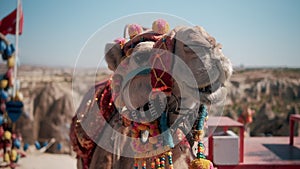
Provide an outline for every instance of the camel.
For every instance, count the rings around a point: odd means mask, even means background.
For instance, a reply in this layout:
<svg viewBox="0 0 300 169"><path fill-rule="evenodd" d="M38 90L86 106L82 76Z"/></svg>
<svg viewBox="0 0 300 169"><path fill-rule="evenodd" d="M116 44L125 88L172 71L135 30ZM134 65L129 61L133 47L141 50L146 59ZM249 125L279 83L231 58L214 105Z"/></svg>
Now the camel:
<svg viewBox="0 0 300 169"><path fill-rule="evenodd" d="M105 58L109 69L113 71L111 78L94 86L84 97L74 117L71 125L70 136L73 149L77 154L78 162L78 168L103 169L128 169L141 167L146 168L154 167L151 161L156 157L163 155L162 159L171 157L171 163L163 161L163 165L170 168L181 169L189 168L190 163L195 157L192 147L194 143L192 130L195 125L201 105L217 104L225 100L226 94L225 83L230 77L232 73L232 66L230 60L224 56L221 45L200 26L189 27L185 26L179 26L164 32L149 30L136 33L128 42L108 43L105 48Z"/></svg>

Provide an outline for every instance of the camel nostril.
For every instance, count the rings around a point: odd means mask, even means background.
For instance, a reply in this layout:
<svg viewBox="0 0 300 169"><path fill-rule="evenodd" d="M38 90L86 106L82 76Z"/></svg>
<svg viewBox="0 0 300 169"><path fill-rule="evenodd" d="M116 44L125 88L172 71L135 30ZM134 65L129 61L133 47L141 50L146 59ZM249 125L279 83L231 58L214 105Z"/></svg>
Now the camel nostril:
<svg viewBox="0 0 300 169"><path fill-rule="evenodd" d="M217 81L209 85L202 88L198 88L198 91L201 93L210 94L214 92L220 88L220 86L221 88L223 84Z"/></svg>
<svg viewBox="0 0 300 169"><path fill-rule="evenodd" d="M201 93L209 94L212 93L212 89L211 85L208 85L208 86L201 88L200 88L197 90Z"/></svg>

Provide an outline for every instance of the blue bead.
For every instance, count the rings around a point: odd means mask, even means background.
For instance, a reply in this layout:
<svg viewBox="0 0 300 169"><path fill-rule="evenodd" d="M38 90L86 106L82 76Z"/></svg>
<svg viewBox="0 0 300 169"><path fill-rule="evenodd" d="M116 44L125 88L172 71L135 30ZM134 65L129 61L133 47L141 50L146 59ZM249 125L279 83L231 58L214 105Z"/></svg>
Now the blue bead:
<svg viewBox="0 0 300 169"><path fill-rule="evenodd" d="M58 152L59 151L62 149L62 144L60 143L58 143L56 149L57 147Z"/></svg>
<svg viewBox="0 0 300 169"><path fill-rule="evenodd" d="M5 100L9 97L7 92L3 90L1 90L0 93L0 98L4 100Z"/></svg>
<svg viewBox="0 0 300 169"><path fill-rule="evenodd" d="M27 144L26 142L23 147L23 150L26 151L28 150L29 146L28 142Z"/></svg>
<svg viewBox="0 0 300 169"><path fill-rule="evenodd" d="M21 146L21 144L20 140L16 139L14 141L14 145L18 150Z"/></svg>
<svg viewBox="0 0 300 169"><path fill-rule="evenodd" d="M7 47L4 52L5 52L5 54L9 57L14 53L15 49L13 45L11 44L8 46Z"/></svg>
<svg viewBox="0 0 300 169"><path fill-rule="evenodd" d="M163 139L164 146L165 145L167 145L172 148L175 146L173 140L173 138L170 131L168 127L168 121L167 114L166 112L162 112L164 113L161 115L160 122L160 129L163 134L162 133Z"/></svg>
<svg viewBox="0 0 300 169"><path fill-rule="evenodd" d="M199 120L197 126L197 130L203 130L205 118L206 118L208 113L207 114L207 110L206 105L203 105L203 103L200 107L199 115L198 120Z"/></svg>
<svg viewBox="0 0 300 169"><path fill-rule="evenodd" d="M42 146L44 147L48 145L48 142L46 141L44 142L43 142Z"/></svg>
<svg viewBox="0 0 300 169"><path fill-rule="evenodd" d="M36 148L37 149L39 150L41 147L40 143L37 141L34 143Z"/></svg>
<svg viewBox="0 0 300 169"><path fill-rule="evenodd" d="M0 40L0 52L3 53L6 47L6 43L2 40Z"/></svg>
<svg viewBox="0 0 300 169"><path fill-rule="evenodd" d="M0 125L2 125L4 121L4 118L2 114L0 114Z"/></svg>

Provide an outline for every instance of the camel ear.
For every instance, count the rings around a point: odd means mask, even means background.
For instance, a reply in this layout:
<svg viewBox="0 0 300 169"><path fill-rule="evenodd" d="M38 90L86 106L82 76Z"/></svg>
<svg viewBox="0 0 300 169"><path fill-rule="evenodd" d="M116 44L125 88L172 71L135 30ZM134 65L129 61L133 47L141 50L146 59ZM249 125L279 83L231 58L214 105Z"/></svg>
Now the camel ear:
<svg viewBox="0 0 300 169"><path fill-rule="evenodd" d="M117 67L120 63L122 59L122 50L120 44L114 43L108 43L107 45L106 43L105 50L105 59L108 65L108 68L113 71L114 71L118 68Z"/></svg>
<svg viewBox="0 0 300 169"><path fill-rule="evenodd" d="M214 47L217 45L216 39L209 34L203 27L199 26L195 26L194 28L200 31L200 32L204 37L210 44L213 48Z"/></svg>

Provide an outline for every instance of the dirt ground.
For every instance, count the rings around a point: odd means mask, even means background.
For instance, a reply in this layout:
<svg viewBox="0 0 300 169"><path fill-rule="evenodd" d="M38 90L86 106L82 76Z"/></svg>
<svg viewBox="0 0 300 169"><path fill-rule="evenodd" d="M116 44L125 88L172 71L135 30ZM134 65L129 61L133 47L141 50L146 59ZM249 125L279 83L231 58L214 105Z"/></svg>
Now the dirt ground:
<svg viewBox="0 0 300 169"><path fill-rule="evenodd" d="M43 153L39 154L28 154L27 157L23 158L22 157L18 163L20 165L15 169L76 169L76 159L73 157L69 155L51 154L46 153Z"/></svg>

